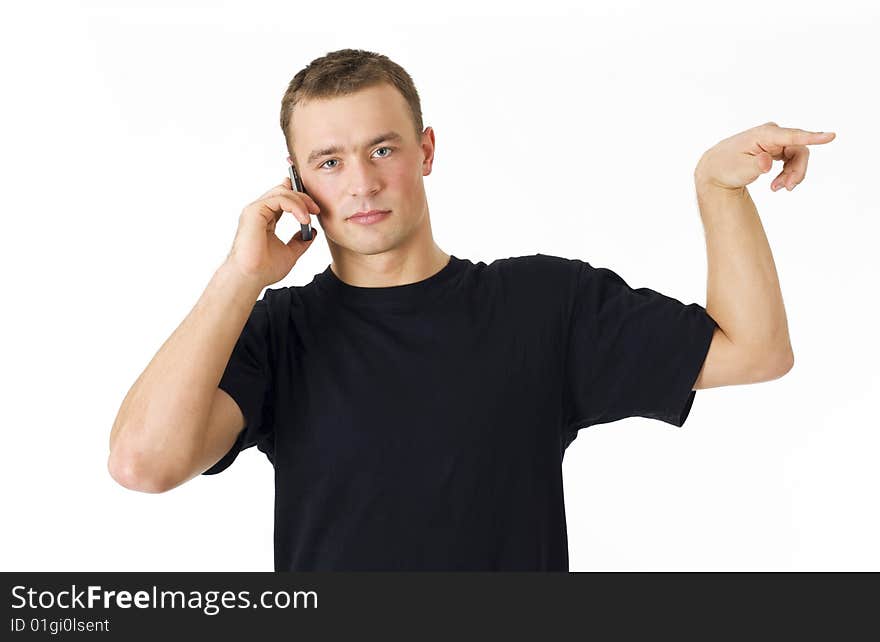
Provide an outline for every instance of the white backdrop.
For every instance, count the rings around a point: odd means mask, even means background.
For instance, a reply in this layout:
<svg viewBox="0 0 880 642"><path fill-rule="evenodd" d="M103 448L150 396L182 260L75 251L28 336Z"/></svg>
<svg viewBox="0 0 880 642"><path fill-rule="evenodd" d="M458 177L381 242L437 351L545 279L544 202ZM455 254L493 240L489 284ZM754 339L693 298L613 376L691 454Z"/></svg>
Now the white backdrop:
<svg viewBox="0 0 880 642"><path fill-rule="evenodd" d="M270 462L253 447L219 476L201 476L163 495L140 494L117 485L106 471L109 432L124 395L158 349L191 309L231 246L241 208L286 177L286 152L278 120L281 96L293 74L319 55L348 46L382 52L409 70L421 95L425 125L435 128L437 157L426 181L435 239L446 252L477 262L540 252L613 268L633 287L650 287L687 303L706 304L706 248L693 185L692 170L703 151L729 135L771 120L785 127L837 132L832 144L813 147L806 180L792 192L768 188L781 163L750 186L778 267L795 355L794 370L773 382L700 390L684 428L638 417L584 429L565 454L564 469L571 570L880 570L878 386L876 173L880 10L870 2L608 2L377 2L104 2L4 4L0 14L3 253L3 428L1 570L273 570L273 476ZM307 283L331 262L323 234L276 288ZM287 214L277 228L285 240L298 228Z"/></svg>

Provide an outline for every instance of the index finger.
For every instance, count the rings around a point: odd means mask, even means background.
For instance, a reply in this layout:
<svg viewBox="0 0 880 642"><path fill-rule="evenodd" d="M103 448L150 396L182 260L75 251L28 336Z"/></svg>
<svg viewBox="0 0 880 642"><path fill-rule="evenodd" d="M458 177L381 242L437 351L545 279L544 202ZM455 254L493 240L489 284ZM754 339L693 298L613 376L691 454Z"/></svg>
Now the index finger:
<svg viewBox="0 0 880 642"><path fill-rule="evenodd" d="M824 144L832 141L836 136L836 132L815 132L794 128L779 128L778 133L781 139L779 143L785 146L798 145L803 145Z"/></svg>
<svg viewBox="0 0 880 642"><path fill-rule="evenodd" d="M288 176L282 184L283 188L288 189L301 196L308 200L312 205L316 213L320 214L320 207L314 199L310 195L303 191L299 191L294 187L291 184L290 178Z"/></svg>

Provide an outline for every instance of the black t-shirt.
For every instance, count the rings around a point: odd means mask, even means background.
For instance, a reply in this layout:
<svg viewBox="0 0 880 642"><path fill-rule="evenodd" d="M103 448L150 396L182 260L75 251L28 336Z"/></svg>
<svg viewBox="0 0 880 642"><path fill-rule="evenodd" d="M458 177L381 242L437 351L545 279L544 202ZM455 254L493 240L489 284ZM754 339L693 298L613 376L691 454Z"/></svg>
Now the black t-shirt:
<svg viewBox="0 0 880 642"><path fill-rule="evenodd" d="M684 303L647 288L633 289L613 271L578 260L538 254L477 263L451 256L447 266L423 281L398 286L369 288L346 285L328 267L307 285L268 289L254 306L219 384L239 405L247 423L231 450L204 474L215 474L228 467L242 449L256 445L275 466L275 570L307 571L336 570L569 570L562 470L563 453L581 428L639 415L682 427L697 393L692 388L706 356L716 323L701 305Z"/></svg>

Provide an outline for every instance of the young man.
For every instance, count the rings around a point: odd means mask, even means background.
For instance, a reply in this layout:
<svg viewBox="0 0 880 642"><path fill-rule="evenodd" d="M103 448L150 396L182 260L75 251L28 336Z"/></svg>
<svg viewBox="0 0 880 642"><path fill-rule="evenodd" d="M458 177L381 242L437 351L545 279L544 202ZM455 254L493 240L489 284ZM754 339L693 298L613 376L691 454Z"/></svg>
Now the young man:
<svg viewBox="0 0 880 642"><path fill-rule="evenodd" d="M433 240L423 179L432 169L435 133L422 125L418 96L407 73L382 55L345 49L315 60L292 80L282 103L281 125L306 195L285 180L243 210L231 252L188 317L162 347L124 400L111 435L110 473L123 486L147 492L164 492L198 475L220 473L245 449L256 445L275 466L275 570L568 570L568 557L561 463L566 448L584 427L639 415L682 427L699 388L763 381L781 376L791 364L776 280L743 266L736 276L750 287L751 299L763 306L778 296L779 305L758 315L766 324L735 343L714 319L735 320L727 298L718 294L718 317L647 288L632 289L613 271L581 261L538 254L477 263L445 253ZM274 234L275 224L285 210L305 224L316 215L333 261L306 286L270 288L254 303L263 288L282 279L311 244L298 233L285 244ZM715 270L730 248L720 247L709 263Z"/></svg>

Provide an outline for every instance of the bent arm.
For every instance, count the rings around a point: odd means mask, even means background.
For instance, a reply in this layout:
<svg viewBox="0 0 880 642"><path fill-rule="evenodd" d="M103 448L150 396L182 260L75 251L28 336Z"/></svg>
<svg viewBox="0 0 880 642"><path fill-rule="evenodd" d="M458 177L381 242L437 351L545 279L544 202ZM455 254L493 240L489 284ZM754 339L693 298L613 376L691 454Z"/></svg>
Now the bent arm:
<svg viewBox="0 0 880 642"><path fill-rule="evenodd" d="M784 374L793 364L793 354L783 300L773 256L756 208L746 188L727 189L709 185L701 180L698 167L695 176L697 198L705 233L708 259L707 310L745 361L764 372Z"/></svg>
<svg viewBox="0 0 880 642"><path fill-rule="evenodd" d="M116 481L127 488L144 492L163 492L193 477L201 466L206 467L207 456L229 447L234 439L230 422L225 422L225 430L208 430L221 377L262 287L238 273L233 265L224 262L216 271L193 309L161 347L126 395L112 427L109 440L108 471Z"/></svg>

